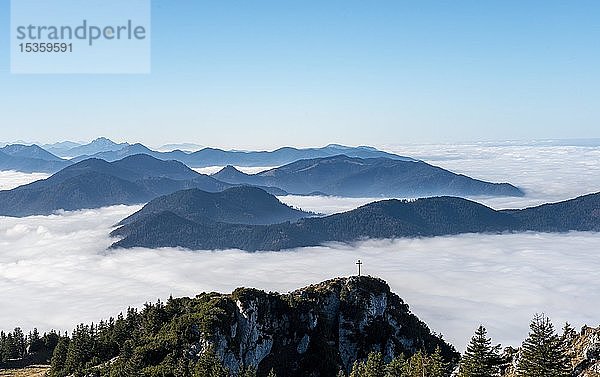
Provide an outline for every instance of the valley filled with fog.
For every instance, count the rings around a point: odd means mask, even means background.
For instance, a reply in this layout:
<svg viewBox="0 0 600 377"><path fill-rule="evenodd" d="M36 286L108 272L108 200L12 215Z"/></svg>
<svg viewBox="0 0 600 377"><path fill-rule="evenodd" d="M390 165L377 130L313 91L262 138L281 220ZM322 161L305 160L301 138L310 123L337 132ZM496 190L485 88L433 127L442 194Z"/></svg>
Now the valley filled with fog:
<svg viewBox="0 0 600 377"><path fill-rule="evenodd" d="M546 312L558 325L567 320L576 326L596 325L600 304L600 237L597 233L469 235L423 239L373 240L350 245L338 244L280 252L249 253L238 251L190 251L174 249L106 250L114 242L108 236L114 224L138 210L140 206L118 206L107 208L24 218L0 218L0 328L7 330L14 327L69 330L77 323L97 321L127 308L170 296L192 296L204 291L228 292L241 285L284 292L333 277L355 274L355 260L362 259L364 273L385 279L419 317L461 350L476 326L482 322L497 342L517 345L527 333L530 318L537 312ZM386 150L419 159L477 179L513 183L527 192L524 198L472 198L495 208L519 208L600 191L600 147L471 144L467 145L388 146ZM279 199L295 207L326 214L349 210L379 198L351 198L286 196ZM48 176L0 171L0 189L8 189ZM217 172L218 168L204 168L203 173Z"/></svg>

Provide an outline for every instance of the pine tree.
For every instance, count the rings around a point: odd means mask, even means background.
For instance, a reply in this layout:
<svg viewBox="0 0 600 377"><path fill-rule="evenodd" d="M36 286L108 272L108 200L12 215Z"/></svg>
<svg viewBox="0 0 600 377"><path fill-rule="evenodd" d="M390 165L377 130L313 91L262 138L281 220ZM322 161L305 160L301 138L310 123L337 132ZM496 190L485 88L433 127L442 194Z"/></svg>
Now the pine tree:
<svg viewBox="0 0 600 377"><path fill-rule="evenodd" d="M22 329L17 327L13 331L13 337L15 348L15 358L23 358L26 352L26 339Z"/></svg>
<svg viewBox="0 0 600 377"><path fill-rule="evenodd" d="M427 365L427 370L428 376L433 377L443 377L445 373L446 368L446 364L443 359L439 345L433 354L429 357Z"/></svg>
<svg viewBox="0 0 600 377"><path fill-rule="evenodd" d="M522 345L522 353L517 368L518 377L566 377L570 375L569 362L563 341L556 333L553 325L549 319L544 315L536 314L530 325L530 332L527 338Z"/></svg>
<svg viewBox="0 0 600 377"><path fill-rule="evenodd" d="M365 363L362 362L357 360L354 363L349 377L365 377L366 375L366 367Z"/></svg>
<svg viewBox="0 0 600 377"><path fill-rule="evenodd" d="M371 352L368 356L365 366L365 372L364 377L385 377L385 365L384 361L383 356L380 352Z"/></svg>
<svg viewBox="0 0 600 377"><path fill-rule="evenodd" d="M569 360L569 364L572 369L575 365L575 360L577 355L577 351L575 345L576 340L578 335L574 328L568 323L565 323L561 337L567 356Z"/></svg>
<svg viewBox="0 0 600 377"><path fill-rule="evenodd" d="M49 375L52 376L62 376L65 368L65 362L66 362L69 345L69 337L61 337L53 353L51 360L51 367Z"/></svg>
<svg viewBox="0 0 600 377"><path fill-rule="evenodd" d="M252 366L248 366L246 367L242 367L240 370L239 376L242 377L256 377L257 375L256 368L255 368Z"/></svg>
<svg viewBox="0 0 600 377"><path fill-rule="evenodd" d="M196 365L194 373L194 377L228 377L229 373L227 369L223 366L221 360L214 350L214 349L210 348L203 352Z"/></svg>
<svg viewBox="0 0 600 377"><path fill-rule="evenodd" d="M493 347L491 339L487 337L487 331L483 326L479 326L466 349L465 353L461 360L459 370L460 368L459 377L491 377L499 375L499 366L501 361L499 353L499 346Z"/></svg>
<svg viewBox="0 0 600 377"><path fill-rule="evenodd" d="M400 354L400 355L392 360L386 367L386 372L385 377L403 377L408 376L408 364L405 358L404 354Z"/></svg>

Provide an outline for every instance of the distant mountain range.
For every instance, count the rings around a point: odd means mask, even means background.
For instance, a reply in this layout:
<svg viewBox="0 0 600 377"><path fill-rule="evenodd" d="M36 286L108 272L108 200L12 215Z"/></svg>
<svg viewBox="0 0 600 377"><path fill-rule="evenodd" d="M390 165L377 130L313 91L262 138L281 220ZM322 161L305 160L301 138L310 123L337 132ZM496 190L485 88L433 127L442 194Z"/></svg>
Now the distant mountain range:
<svg viewBox="0 0 600 377"><path fill-rule="evenodd" d="M125 143L116 143L106 138L102 137L95 140L88 144L82 145L77 145L71 148L59 152L62 157L71 158L88 155L92 155L103 152L116 151L120 150L129 146L131 144Z"/></svg>
<svg viewBox="0 0 600 377"><path fill-rule="evenodd" d="M278 149L274 151L228 151L212 148L205 148L195 152L185 152L178 150L167 152L160 152L152 150L141 144L131 144L117 150L106 151L90 155L81 155L73 160L78 161L89 158L97 158L109 161L115 161L131 155L140 154L146 154L162 160L176 160L194 168L199 168L213 166L224 166L228 165L252 167L271 166L278 166L302 159L320 158L341 155L363 158L384 158L408 161L415 161L410 158L396 155L369 147L348 147L337 145L330 145L320 148L314 148L300 149L288 147Z"/></svg>
<svg viewBox="0 0 600 377"><path fill-rule="evenodd" d="M11 170L27 173L32 173L36 172L43 173L51 173L62 169L70 165L71 163L58 157L35 145L31 146L19 144L14 144L0 148L0 171Z"/></svg>
<svg viewBox="0 0 600 377"><path fill-rule="evenodd" d="M67 167L49 178L7 191L0 191L0 216L13 216L17 217L49 214L59 210L77 210L121 204L138 204L145 203L159 196L186 189L198 188L208 192L222 191L235 185L221 182L209 176L197 173L178 161L164 161L145 155L136 155L111 163L97 159L89 159ZM283 190L265 188L276 195L285 195Z"/></svg>
<svg viewBox="0 0 600 377"><path fill-rule="evenodd" d="M350 242L366 239L386 239L406 237L424 237L450 235L466 233L492 233L529 231L550 232L583 231L600 231L600 193L584 196L568 201L520 210L508 210L498 211L469 200L453 197L437 197L414 200L388 200L372 203L349 212L318 218L306 218L293 223L284 223L272 225L245 225L223 222L196 221L178 206L177 210L164 206L160 208L163 212L153 211L141 212L131 221L112 232L112 236L122 238L112 246L118 248L147 247L151 248L166 247L181 247L197 250L227 249L234 248L250 251L265 250L277 250L320 245L329 242Z"/></svg>
<svg viewBox="0 0 600 377"><path fill-rule="evenodd" d="M193 152L174 150L166 152L153 150L141 144L116 143L106 138L99 138L88 144L83 145L73 142L65 142L45 145L46 150L36 145L30 146L19 155L14 157L26 159L38 159L60 163L42 165L43 172L55 172L68 165L92 158L100 159L110 162L117 161L133 155L144 154L163 160L176 160L194 168L229 165L251 167L278 166L302 159L311 159L342 155L363 158L385 158L408 161L415 161L413 159L378 150L371 147L349 147L333 144L320 148L309 148L301 149L286 147L271 151L228 151L212 148L204 148ZM31 171L26 161L21 161L17 159L0 166L1 170L15 170L22 171L22 165L27 172ZM26 145L9 146L5 148L22 148ZM182 147L187 146L191 148L192 144L181 144ZM33 163L32 167L38 166Z"/></svg>
<svg viewBox="0 0 600 377"><path fill-rule="evenodd" d="M251 175L243 173L230 166L213 175L214 178L227 183L278 187L292 194L309 195L317 193L321 194L348 197L411 197L441 195L472 196L478 195L501 196L523 196L524 194L520 189L507 183L490 183L454 173L421 161L380 158L363 159L339 155L325 158L302 160L277 168Z"/></svg>
<svg viewBox="0 0 600 377"><path fill-rule="evenodd" d="M19 216L48 213L60 209L71 210L118 204L144 203L158 196L184 189L197 188L209 191L221 191L230 187L245 185L261 187L276 195L296 194L301 195L333 195L349 197L412 197L442 195L469 196L524 196L520 189L507 183L490 183L454 173L421 161L394 155L367 147L354 148L332 145L323 148L307 149L282 148L272 152L243 152L208 149L189 154L180 151L166 152L155 152L140 144L125 144L124 148L98 153L93 158L65 160L35 145L10 145L0 149L0 169L30 172L59 172L48 180L0 193L0 198L12 199L0 206L0 215ZM297 160L283 166L252 175L240 172L230 165L210 177L199 174L188 168L182 161L203 160L205 165L220 164L233 159L242 165L266 165L310 155L329 155L324 157ZM117 148L122 146L107 139L99 139L87 145L75 147L78 151ZM179 171L185 169L186 177L170 177L172 167ZM117 170L127 164L128 171L123 174ZM353 157L348 155L373 156L387 156L373 158ZM138 177L140 171L147 173L143 180ZM69 176L68 180L56 178ZM330 156L331 153L345 153ZM77 171L77 178L71 175Z"/></svg>

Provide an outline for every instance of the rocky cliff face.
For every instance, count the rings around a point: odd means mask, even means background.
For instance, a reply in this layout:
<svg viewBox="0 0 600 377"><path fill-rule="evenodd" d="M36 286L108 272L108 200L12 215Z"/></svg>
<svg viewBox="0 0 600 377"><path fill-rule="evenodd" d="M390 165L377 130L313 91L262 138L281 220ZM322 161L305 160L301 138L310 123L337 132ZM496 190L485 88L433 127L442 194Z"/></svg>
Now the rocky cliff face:
<svg viewBox="0 0 600 377"><path fill-rule="evenodd" d="M408 306L396 295L390 292L389 286L381 280L367 277L352 277L335 279L301 289L286 295L273 294L251 289L238 289L230 295L221 295L219 305L225 313L202 331L200 342L191 346L189 353L198 355L209 347L213 348L231 371L236 372L242 367L252 366L257 368L260 375L266 374L272 367L280 376L335 376L340 369L349 371L354 361L366 357L370 351L381 351L387 361L400 354L410 355L422 349L432 353L439 346L447 361L456 363L458 355L453 347L431 332L426 325L410 312Z"/></svg>
<svg viewBox="0 0 600 377"><path fill-rule="evenodd" d="M574 369L574 376L579 377L600 377L600 327L596 328L592 328L586 326L582 328L580 335L574 340L573 354L575 356L573 361Z"/></svg>

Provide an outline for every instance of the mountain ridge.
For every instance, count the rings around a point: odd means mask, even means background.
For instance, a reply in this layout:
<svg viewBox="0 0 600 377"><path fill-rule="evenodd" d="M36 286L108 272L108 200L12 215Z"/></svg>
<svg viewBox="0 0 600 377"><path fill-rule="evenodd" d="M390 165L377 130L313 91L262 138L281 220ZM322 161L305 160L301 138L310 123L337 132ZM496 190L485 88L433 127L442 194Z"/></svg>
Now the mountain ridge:
<svg viewBox="0 0 600 377"><path fill-rule="evenodd" d="M180 247L195 250L239 249L249 251L276 251L293 248L318 246L331 242L347 243L369 239L389 239L411 237L428 237L474 233L493 233L536 231L541 232L600 231L600 192L566 201L520 210L496 210L470 200L453 197L437 197L412 200L385 200L368 204L351 211L323 217L304 218L294 223L284 223L269 225L240 225L217 222L200 224L184 218L163 207L164 212L142 217L111 232L111 236L117 238L111 248L156 247Z"/></svg>
<svg viewBox="0 0 600 377"><path fill-rule="evenodd" d="M210 193L197 189L193 189L181 191L154 199L139 211L123 220L117 225L121 226L133 223L144 217L151 215L156 215L166 212L195 223L220 222L237 224L260 225L274 224L289 221L295 221L301 218L313 216L313 214L292 208L282 203L274 196L259 188L247 186L229 188L220 192Z"/></svg>
<svg viewBox="0 0 600 377"><path fill-rule="evenodd" d="M127 144L121 149L114 151L106 151L95 154L78 156L74 161L90 158L100 158L109 161L117 160L132 154L145 153L159 159L177 160L193 168L230 165L251 167L272 166L280 166L304 158L328 157L340 154L344 154L355 157L382 157L410 161L415 161L414 159L386 152L370 147L349 147L333 144L318 148L305 148L283 147L270 151L248 151L226 150L210 147L206 147L194 152L185 152L178 150L163 152L153 150L141 144Z"/></svg>
<svg viewBox="0 0 600 377"><path fill-rule="evenodd" d="M232 184L246 184L278 187L292 194L305 195L318 192L328 195L348 197L409 197L442 195L467 196L489 195L494 196L524 196L523 191L509 183L490 183L459 174L419 161L407 161L382 158L363 159L344 155L337 155L323 158L299 160L289 164L254 174L246 174L229 165L211 176L217 179Z"/></svg>
<svg viewBox="0 0 600 377"><path fill-rule="evenodd" d="M38 181L9 190L0 191L0 216L21 217L35 215L48 215L60 210L73 210L90 209L122 204L129 205L146 203L155 198L183 190L196 188L211 192L217 192L240 185L229 184L192 170L180 162L161 160L142 154L130 156L112 163L101 159L88 159L68 166L46 179ZM286 195L286 192L277 188L262 187L265 191L278 195Z"/></svg>

